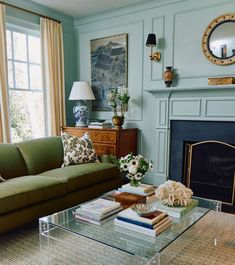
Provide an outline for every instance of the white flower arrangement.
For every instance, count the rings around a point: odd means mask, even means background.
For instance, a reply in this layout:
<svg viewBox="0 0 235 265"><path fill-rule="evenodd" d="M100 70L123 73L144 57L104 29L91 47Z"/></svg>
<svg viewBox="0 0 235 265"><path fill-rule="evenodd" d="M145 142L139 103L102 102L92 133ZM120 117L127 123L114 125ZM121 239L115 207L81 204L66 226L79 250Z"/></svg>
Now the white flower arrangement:
<svg viewBox="0 0 235 265"><path fill-rule="evenodd" d="M155 193L157 198L160 199L163 204L170 206L186 206L191 203L191 197L193 194L192 190L186 187L182 183L174 181L169 180L162 184L157 188Z"/></svg>
<svg viewBox="0 0 235 265"><path fill-rule="evenodd" d="M141 155L134 156L133 154L129 154L124 157L122 157L119 159L115 159L116 164L117 164L122 172L126 172L126 177L131 180L131 184L136 185L138 185L141 181L141 180L144 176L148 170L153 168L153 164L152 161L145 158Z"/></svg>

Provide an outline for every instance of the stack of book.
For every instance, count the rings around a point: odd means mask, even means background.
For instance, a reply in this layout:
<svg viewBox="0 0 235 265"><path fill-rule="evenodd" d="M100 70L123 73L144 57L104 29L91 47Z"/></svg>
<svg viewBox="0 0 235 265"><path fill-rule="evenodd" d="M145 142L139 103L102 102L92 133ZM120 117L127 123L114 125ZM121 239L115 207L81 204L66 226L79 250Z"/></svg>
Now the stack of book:
<svg viewBox="0 0 235 265"><path fill-rule="evenodd" d="M78 208L74 211L74 214L75 218L81 220L100 225L101 224L109 219L109 217L121 210L122 210L121 204L118 202L116 202L101 198L96 199L96 200L83 204Z"/></svg>
<svg viewBox="0 0 235 265"><path fill-rule="evenodd" d="M100 129L99 128L101 129L112 128L112 124L110 122L106 121L93 121L95 122L90 122L90 125L89 123L88 128L96 128Z"/></svg>
<svg viewBox="0 0 235 265"><path fill-rule="evenodd" d="M195 207L198 206L199 202L197 199L192 199L191 203L189 205L185 206L169 206L165 205L158 200L154 202L154 205L158 210L166 212L169 216L176 218L180 218L181 217Z"/></svg>
<svg viewBox="0 0 235 265"><path fill-rule="evenodd" d="M131 186L129 182L128 184L121 185L123 186L117 190L119 191L117 192L126 192L135 194L145 196L149 196L155 193L155 189L152 185L146 184L141 183L140 186L136 187L135 186Z"/></svg>
<svg viewBox="0 0 235 265"><path fill-rule="evenodd" d="M114 224L118 226L123 228L128 229L147 235L154 237L158 235L170 226L172 221L171 220L169 216L164 212L156 210L148 215L141 216L136 213L132 208L128 208L124 210L118 213L118 214L114 221Z"/></svg>

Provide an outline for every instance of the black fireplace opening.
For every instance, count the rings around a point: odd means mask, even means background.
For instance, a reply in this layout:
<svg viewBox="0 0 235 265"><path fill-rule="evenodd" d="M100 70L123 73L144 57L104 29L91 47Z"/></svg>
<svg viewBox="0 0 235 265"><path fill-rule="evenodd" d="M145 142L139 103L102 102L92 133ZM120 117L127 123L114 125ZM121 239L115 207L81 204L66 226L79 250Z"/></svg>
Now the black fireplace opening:
<svg viewBox="0 0 235 265"><path fill-rule="evenodd" d="M234 196L235 162L235 146L227 143L216 141L204 141L200 142L193 143L184 142L184 147L185 153L183 167L184 167L184 171L183 175L184 183L188 187L192 189L197 196L206 198L211 199L219 200L227 204L234 205Z"/></svg>
<svg viewBox="0 0 235 265"><path fill-rule="evenodd" d="M213 142L223 142L221 146L216 144L209 147L206 145L201 145L200 150L201 154L195 154L193 158L192 171L191 187L195 196L199 196L207 198L220 200L230 205L232 195L234 192L234 181L235 159L233 147L230 151L224 149L224 144L235 145L235 122L209 121L191 121L173 120L171 122L169 166L169 179L182 182L189 186L188 175L184 172L188 170L188 158L185 158L187 153L187 148L186 146L208 141ZM211 152L207 150L211 148ZM223 152L227 153L225 156Z"/></svg>

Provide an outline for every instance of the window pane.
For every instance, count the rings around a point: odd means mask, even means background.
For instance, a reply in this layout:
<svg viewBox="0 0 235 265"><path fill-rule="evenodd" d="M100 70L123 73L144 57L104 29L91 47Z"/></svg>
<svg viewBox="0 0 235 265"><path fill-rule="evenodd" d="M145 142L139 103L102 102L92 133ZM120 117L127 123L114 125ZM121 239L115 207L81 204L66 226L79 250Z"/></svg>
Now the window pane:
<svg viewBox="0 0 235 265"><path fill-rule="evenodd" d="M40 63L41 59L39 58L41 58L40 47L40 39L38 37L30 36L28 38L29 54L29 61L32 62L36 63Z"/></svg>
<svg viewBox="0 0 235 265"><path fill-rule="evenodd" d="M16 88L28 88L28 77L27 64L25 63L21 63L15 62L15 80Z"/></svg>
<svg viewBox="0 0 235 265"><path fill-rule="evenodd" d="M14 87L13 78L13 74L12 61L9 61L8 59L8 85L11 89L12 88Z"/></svg>
<svg viewBox="0 0 235 265"><path fill-rule="evenodd" d="M21 60L26 61L27 59L27 54L26 39L26 35L21 33L15 32L13 32L13 36L14 54L14 59L17 60Z"/></svg>
<svg viewBox="0 0 235 265"><path fill-rule="evenodd" d="M8 26L7 33L8 74L9 94L10 113L11 133L11 142L18 142L30 139L46 136L45 108L44 101L45 96L42 87L41 59L40 38L34 35L30 35L31 33L27 31L27 27L23 29L25 33L18 32L18 29L13 26Z"/></svg>
<svg viewBox="0 0 235 265"><path fill-rule="evenodd" d="M10 90L10 104L11 126L11 136L12 142L18 142L23 141L29 139L43 137L45 136L45 126L44 113L43 92L19 91Z"/></svg>
<svg viewBox="0 0 235 265"><path fill-rule="evenodd" d="M40 65L32 65L32 63L29 67L30 73L30 88L33 89L42 89L41 78L41 69Z"/></svg>
<svg viewBox="0 0 235 265"><path fill-rule="evenodd" d="M12 44L11 37L11 33L8 29L7 31L7 55L8 59L12 59Z"/></svg>

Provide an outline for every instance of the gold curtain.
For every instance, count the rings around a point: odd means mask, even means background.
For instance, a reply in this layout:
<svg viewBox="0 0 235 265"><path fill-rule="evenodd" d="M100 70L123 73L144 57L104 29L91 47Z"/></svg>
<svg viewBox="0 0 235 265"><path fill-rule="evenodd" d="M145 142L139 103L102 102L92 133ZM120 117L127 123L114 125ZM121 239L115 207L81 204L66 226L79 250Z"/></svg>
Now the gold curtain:
<svg viewBox="0 0 235 265"><path fill-rule="evenodd" d="M44 18L41 18L40 23L41 30L42 56L42 60L44 80L47 93L49 99L47 103L48 117L48 123L49 135L55 136L56 135L60 135L61 126L65 126L65 114L64 91L64 58L63 49L62 28L61 24L52 20Z"/></svg>
<svg viewBox="0 0 235 265"><path fill-rule="evenodd" d="M4 142L5 143L10 142L10 137L9 116L9 107L8 92L7 63L7 55L6 34L5 13L5 6L1 4L0 5L0 142Z"/></svg>

